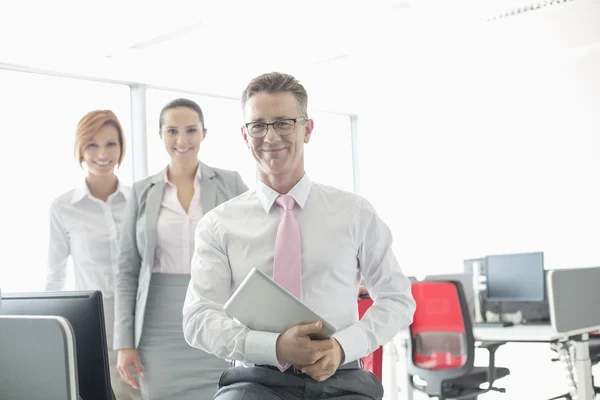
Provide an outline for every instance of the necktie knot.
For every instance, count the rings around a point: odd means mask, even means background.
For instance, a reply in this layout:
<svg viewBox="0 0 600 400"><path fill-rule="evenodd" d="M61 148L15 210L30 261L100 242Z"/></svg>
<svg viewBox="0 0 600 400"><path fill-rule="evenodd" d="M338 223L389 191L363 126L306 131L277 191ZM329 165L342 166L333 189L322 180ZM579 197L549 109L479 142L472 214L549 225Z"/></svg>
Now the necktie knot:
<svg viewBox="0 0 600 400"><path fill-rule="evenodd" d="M280 195L275 201L276 204L281 207L285 210L292 210L294 206L296 203L293 197L288 195Z"/></svg>

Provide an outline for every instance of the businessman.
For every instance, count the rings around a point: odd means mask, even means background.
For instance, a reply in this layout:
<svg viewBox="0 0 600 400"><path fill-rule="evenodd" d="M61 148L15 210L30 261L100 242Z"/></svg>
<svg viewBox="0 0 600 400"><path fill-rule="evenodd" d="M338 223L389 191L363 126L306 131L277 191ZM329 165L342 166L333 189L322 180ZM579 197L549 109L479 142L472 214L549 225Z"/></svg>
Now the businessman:
<svg viewBox="0 0 600 400"><path fill-rule="evenodd" d="M190 345L234 363L222 376L215 400L249 399L380 399L383 395L382 383L372 374L361 369L360 359L394 338L397 333L411 323L415 307L408 280L402 272L391 249L392 237L389 229L366 200L357 195L311 181L304 170L304 148L310 141L314 125L307 112L307 91L293 76L281 73L269 73L254 78L241 95L245 123L241 130L243 139L256 162L259 180L255 189L239 196L207 213L197 226L190 281L183 310L183 328L186 339ZM222 308L225 303L253 267L259 268L339 330L328 340L311 340L308 335L321 329L321 322L292 327L283 334L252 330L230 317ZM359 322L357 295L362 276L374 303ZM331 148L332 159L338 149Z"/></svg>

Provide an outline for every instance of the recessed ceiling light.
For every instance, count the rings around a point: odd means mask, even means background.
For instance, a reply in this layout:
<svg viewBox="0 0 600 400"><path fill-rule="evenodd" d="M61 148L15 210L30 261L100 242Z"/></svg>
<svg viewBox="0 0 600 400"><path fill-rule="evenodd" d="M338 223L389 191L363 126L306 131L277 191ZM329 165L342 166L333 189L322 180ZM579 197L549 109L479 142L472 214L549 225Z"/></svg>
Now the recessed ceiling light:
<svg viewBox="0 0 600 400"><path fill-rule="evenodd" d="M208 25L202 22L199 22L194 24L173 30L132 45L128 48L138 50L142 50L166 41L174 39L189 33L197 29L207 27Z"/></svg>
<svg viewBox="0 0 600 400"><path fill-rule="evenodd" d="M339 55L323 59L315 62L315 64L330 63L328 62L337 61L346 58L350 55L347 54L341 54Z"/></svg>
<svg viewBox="0 0 600 400"><path fill-rule="evenodd" d="M405 9L410 8L411 5L407 2L401 2L392 5L392 8L397 9Z"/></svg>

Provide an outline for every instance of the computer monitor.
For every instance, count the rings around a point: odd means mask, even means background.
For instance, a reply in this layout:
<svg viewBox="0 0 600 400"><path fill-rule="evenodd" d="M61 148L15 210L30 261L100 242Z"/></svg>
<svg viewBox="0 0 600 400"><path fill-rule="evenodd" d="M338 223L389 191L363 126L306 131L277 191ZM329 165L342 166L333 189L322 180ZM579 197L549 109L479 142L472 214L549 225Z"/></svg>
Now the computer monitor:
<svg viewBox="0 0 600 400"><path fill-rule="evenodd" d="M530 253L499 255L487 256L485 260L486 278L486 292L485 297L487 301L510 302L542 302L546 300L545 291L545 282L543 258L543 253L538 252L534 253Z"/></svg>
<svg viewBox="0 0 600 400"><path fill-rule="evenodd" d="M78 400L78 386L76 366L75 339L70 323L64 318L59 316L24 316L0 315L0 399L5 400L40 399L53 399Z"/></svg>
<svg viewBox="0 0 600 400"><path fill-rule="evenodd" d="M114 398L111 388L102 296L100 291L88 291L84 292L57 292L35 293L2 293L2 306L0 314L9 315L37 315L60 316L68 320L72 327L75 337L76 347L79 394L82 400L110 400Z"/></svg>

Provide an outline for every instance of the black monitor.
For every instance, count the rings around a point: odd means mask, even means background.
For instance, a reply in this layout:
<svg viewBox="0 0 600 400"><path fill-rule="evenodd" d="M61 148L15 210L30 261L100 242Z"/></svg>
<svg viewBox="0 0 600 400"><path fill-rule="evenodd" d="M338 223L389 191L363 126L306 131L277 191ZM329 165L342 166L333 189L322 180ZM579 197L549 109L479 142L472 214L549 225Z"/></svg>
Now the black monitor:
<svg viewBox="0 0 600 400"><path fill-rule="evenodd" d="M85 292L58 292L36 293L2 293L2 301L0 314L11 315L36 315L61 316L67 319L71 325L75 336L79 393L81 400L110 400L114 398L110 381L106 333L105 328L102 296L100 291L87 291Z"/></svg>
<svg viewBox="0 0 600 400"><path fill-rule="evenodd" d="M485 296L487 301L509 302L542 302L546 300L545 289L545 281L543 257L543 253L537 252L535 253L530 253L499 255L488 256L485 261L486 275L486 286L487 288Z"/></svg>

